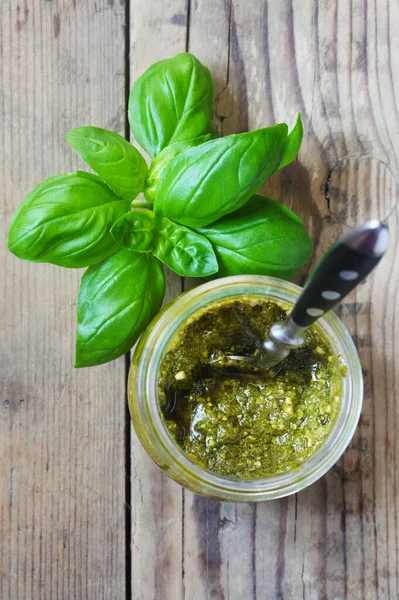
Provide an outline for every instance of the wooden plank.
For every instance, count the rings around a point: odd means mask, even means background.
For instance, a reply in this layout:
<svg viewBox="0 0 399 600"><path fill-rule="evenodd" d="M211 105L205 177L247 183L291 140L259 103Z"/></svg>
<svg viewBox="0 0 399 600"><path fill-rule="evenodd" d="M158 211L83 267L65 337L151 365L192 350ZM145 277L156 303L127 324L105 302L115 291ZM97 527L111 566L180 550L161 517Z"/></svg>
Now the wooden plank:
<svg viewBox="0 0 399 600"><path fill-rule="evenodd" d="M184 550L183 563L185 600L231 597L244 598L248 597L248 585L253 576L253 558L251 550L254 527L254 508L244 504L225 503L200 497L188 491L184 491ZM245 114L245 102L240 104L240 88L238 82L242 81L237 72L240 66L240 49L237 44L233 8L230 3L222 0L215 0L211 6L208 0L200 0L191 4L188 49L211 69L215 90L214 115L214 126L220 135L226 134L226 123L231 127L234 118L234 132L246 129ZM185 279L185 289L198 285L199 281L195 279Z"/></svg>
<svg viewBox="0 0 399 600"><path fill-rule="evenodd" d="M125 412L124 359L90 370L74 371L75 303L81 272L44 265L22 263L6 251L2 243L0 251L2 268L0 396L0 596L3 600L84 598L105 600L125 596L125 511L124 438ZM0 9L2 60L0 143L3 151L0 160L2 176L1 235L5 241L9 221L22 198L45 177L74 169L82 164L64 142L63 135L70 128L89 123L124 132L124 9L120 3L98 0L79 3L62 0L56 2L30 2L2 2Z"/></svg>
<svg viewBox="0 0 399 600"><path fill-rule="evenodd" d="M131 459L132 467L131 490L132 521L131 542L131 578L132 598L139 600L155 599L174 600L182 597L183 589L182 567L183 513L183 489L167 477L148 457L132 428L131 433ZM131 0L130 5L131 26L130 33L130 78L131 84L152 64L158 60L170 57L186 50L187 24L188 12L185 0L163 0L159 2L149 2L145 0ZM165 303L182 292L181 278L168 271Z"/></svg>

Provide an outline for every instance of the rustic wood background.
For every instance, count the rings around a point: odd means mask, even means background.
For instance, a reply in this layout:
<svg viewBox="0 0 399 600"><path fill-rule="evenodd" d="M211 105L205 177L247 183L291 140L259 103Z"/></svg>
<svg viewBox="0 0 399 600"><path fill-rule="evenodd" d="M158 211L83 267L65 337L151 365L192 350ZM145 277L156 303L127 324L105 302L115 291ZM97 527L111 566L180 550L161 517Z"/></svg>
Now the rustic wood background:
<svg viewBox="0 0 399 600"><path fill-rule="evenodd" d="M128 359L92 369L74 370L75 302L81 272L20 262L6 251L5 242L9 220L22 198L43 178L82 166L62 138L67 129L87 124L110 128L127 136L126 101L131 82L153 62L185 50L195 53L213 71L216 91L215 124L222 135L283 121L291 122L301 110L306 134L297 162L269 181L263 190L296 210L304 219L315 242L315 261L342 230L338 221L392 207L396 195L386 167L370 159L381 159L397 175L399 130L399 5L393 0L1 0L1 84L0 161L2 172L0 262L1 266L0 457L0 599L5 600L123 600L186 600L395 599L399 598L398 505L398 371L394 371L399 352L397 210L391 217L392 249L374 274L339 309L357 344L365 373L365 402L360 424L346 455L324 478L296 496L257 505L223 503L194 496L171 481L148 459L130 428L125 393ZM333 166L342 156L363 151L369 157L350 180ZM183 283L176 277L169 277L168 298L180 292Z"/></svg>

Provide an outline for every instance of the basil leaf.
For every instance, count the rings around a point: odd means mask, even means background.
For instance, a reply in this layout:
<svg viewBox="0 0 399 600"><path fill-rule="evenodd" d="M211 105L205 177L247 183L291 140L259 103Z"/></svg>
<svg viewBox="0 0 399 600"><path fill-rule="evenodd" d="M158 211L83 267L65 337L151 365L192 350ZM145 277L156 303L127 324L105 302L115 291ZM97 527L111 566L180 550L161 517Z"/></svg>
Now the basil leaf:
<svg viewBox="0 0 399 600"><path fill-rule="evenodd" d="M288 134L287 139L287 143L285 148L284 155L279 168L282 168L294 161L298 154L301 144L303 137L303 127L300 113L298 113L296 124Z"/></svg>
<svg viewBox="0 0 399 600"><path fill-rule="evenodd" d="M168 217L179 223L191 227L200 227L205 226L236 210L244 204L272 173L278 169L284 152L287 135L287 127L284 123L268 128L212 140L186 151L174 159L163 171L157 190L154 206L155 214Z"/></svg>
<svg viewBox="0 0 399 600"><path fill-rule="evenodd" d="M150 252L153 246L155 222L154 215L151 210L132 210L121 217L113 226L111 230L111 235L120 247L138 252Z"/></svg>
<svg viewBox="0 0 399 600"><path fill-rule="evenodd" d="M115 359L129 350L161 307L165 289L165 280L162 267L158 260L148 254L139 254L126 250L120 250L106 260L88 269L83 276L78 296L77 313L78 320L76 350L76 367L94 366Z"/></svg>
<svg viewBox="0 0 399 600"><path fill-rule="evenodd" d="M153 65L135 82L129 98L128 115L131 128L135 138L152 158L169 144L195 138L208 132L212 113L213 93L213 86L210 71L192 55L188 53L182 53L173 58L159 61Z"/></svg>
<svg viewBox="0 0 399 600"><path fill-rule="evenodd" d="M144 189L144 183L148 172L148 168L145 160L138 150L123 137L109 130L89 126L74 129L68 132L65 136L66 141L115 193L124 198L132 200Z"/></svg>
<svg viewBox="0 0 399 600"><path fill-rule="evenodd" d="M88 179L97 183L99 181L99 177L96 175L87 171L77 170L74 174L81 176L79 177L84 177Z"/></svg>
<svg viewBox="0 0 399 600"><path fill-rule="evenodd" d="M130 202L114 194L109 187L105 185L99 177L86 173L70 173L49 178L35 188L21 204L10 226L8 240L8 249L21 259L37 262L47 262L66 267L79 268L97 263L116 251L118 247L110 234L111 225L123 214L129 210Z"/></svg>
<svg viewBox="0 0 399 600"><path fill-rule="evenodd" d="M246 274L268 275L288 279L294 276L298 269L308 261L311 255L313 246L312 241L306 232L300 218L287 208L274 200L256 195L236 214L227 216L207 227L198 229L199 232L212 242L219 264L219 276Z"/></svg>
<svg viewBox="0 0 399 600"><path fill-rule="evenodd" d="M138 252L150 252L180 276L197 277L206 277L217 272L218 268L217 260L211 244L206 238L185 227L179 225L164 217L155 217L151 211L143 210L136 210L123 215L114 225L111 232L118 244L122 247Z"/></svg>
<svg viewBox="0 0 399 600"><path fill-rule="evenodd" d="M144 194L145 197L148 201L153 202L155 198L157 188L162 171L174 158L189 148L195 147L211 139L211 134L207 134L190 140L174 143L166 147L156 156L151 165L145 185Z"/></svg>
<svg viewBox="0 0 399 600"><path fill-rule="evenodd" d="M164 217L155 217L156 227L155 243L152 251L154 255L176 273L181 276L194 277L205 277L213 274L218 271L218 265L215 253L210 242L204 237L187 228L175 223Z"/></svg>

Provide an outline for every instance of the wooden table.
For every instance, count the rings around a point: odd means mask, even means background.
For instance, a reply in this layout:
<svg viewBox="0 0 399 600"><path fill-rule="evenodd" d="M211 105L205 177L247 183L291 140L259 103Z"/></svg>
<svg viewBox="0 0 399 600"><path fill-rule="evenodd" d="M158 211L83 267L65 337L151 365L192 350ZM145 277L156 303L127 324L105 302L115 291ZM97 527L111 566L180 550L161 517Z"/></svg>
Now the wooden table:
<svg viewBox="0 0 399 600"><path fill-rule="evenodd" d="M11 216L23 197L45 177L78 168L82 164L62 139L68 129L89 123L129 135L125 103L131 83L154 61L189 49L213 71L216 91L215 124L222 135L283 121L291 123L301 110L306 132L298 161L270 179L263 191L293 208L302 216L315 242L315 261L342 230L324 189L329 173L340 156L364 151L397 169L399 133L399 4L393 0L190 0L1 0L1 164L2 168L1 249L0 474L0 599L5 600L116 600L129 599L144 600L395 599L399 598L398 527L399 473L398 371L394 371L399 352L397 212L391 216L392 249L374 275L342 304L339 312L357 344L365 374L365 402L360 424L347 453L325 477L296 496L257 505L224 503L195 496L168 479L146 456L130 427L126 403L127 358L93 369L74 370L75 302L81 272L20 262L6 251L4 241ZM367 169L358 183L373 206L384 201L377 178ZM169 277L168 298L181 291L180 278ZM345 192L338 202L352 206L356 198Z"/></svg>

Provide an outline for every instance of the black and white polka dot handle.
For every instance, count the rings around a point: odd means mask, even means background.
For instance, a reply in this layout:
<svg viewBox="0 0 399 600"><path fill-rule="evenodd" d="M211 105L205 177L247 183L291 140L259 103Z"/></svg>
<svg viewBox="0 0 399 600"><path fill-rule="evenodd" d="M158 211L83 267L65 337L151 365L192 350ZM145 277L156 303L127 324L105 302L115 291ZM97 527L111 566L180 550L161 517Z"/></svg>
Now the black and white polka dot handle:
<svg viewBox="0 0 399 600"><path fill-rule="evenodd" d="M379 221L370 221L350 231L334 244L318 265L306 284L290 316L293 323L299 327L308 327L325 313L329 311L359 284L372 270L378 263L388 247L389 241L389 233L387 227Z"/></svg>

